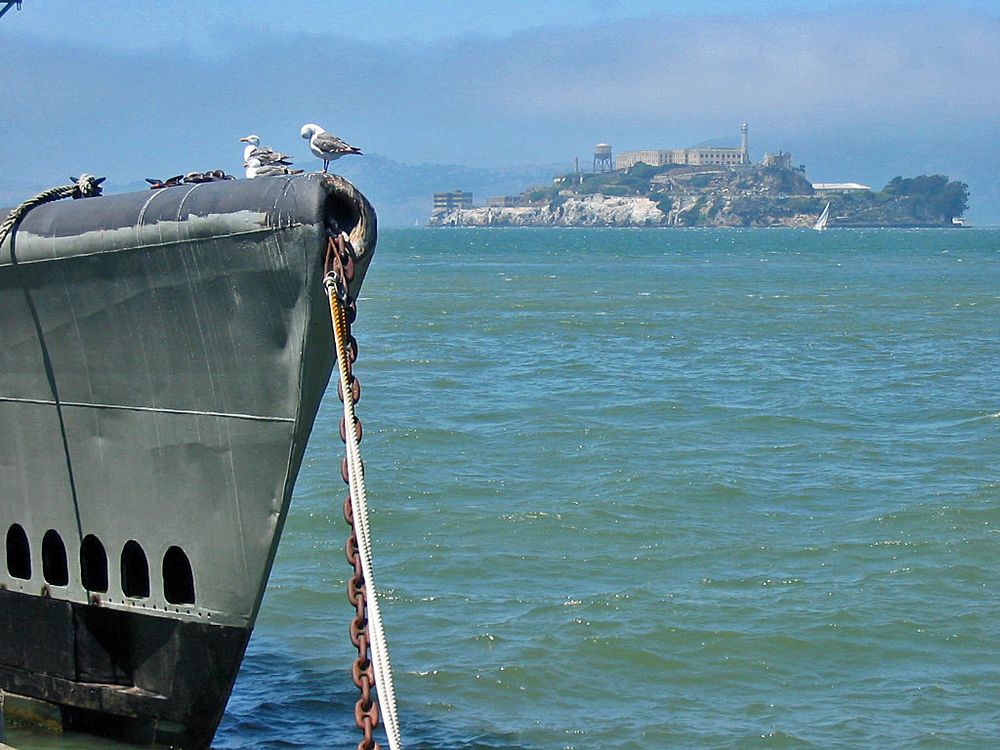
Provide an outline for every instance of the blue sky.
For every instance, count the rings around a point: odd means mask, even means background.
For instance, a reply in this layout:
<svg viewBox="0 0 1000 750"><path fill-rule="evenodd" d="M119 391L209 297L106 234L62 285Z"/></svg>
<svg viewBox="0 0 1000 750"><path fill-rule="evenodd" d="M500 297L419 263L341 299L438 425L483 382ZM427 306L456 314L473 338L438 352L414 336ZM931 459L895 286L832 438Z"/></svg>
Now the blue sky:
<svg viewBox="0 0 1000 750"><path fill-rule="evenodd" d="M24 0L23 9L0 18L0 136L8 147L0 183L0 203L79 171L98 171L121 183L216 166L239 170L239 136L257 131L267 143L309 161L297 131L303 122L318 122L370 153L405 163L465 164L475 166L587 162L593 143L607 140L618 150L685 146L706 140L737 141L740 121L750 122L752 156L784 149L816 180L856 180L879 187L897 174L944 172L973 186L972 219L1000 222L1000 155L994 141L1000 116L1000 2L883 2L744 0L575 0L427 2L195 2Z"/></svg>
<svg viewBox="0 0 1000 750"><path fill-rule="evenodd" d="M215 36L240 23L261 33L316 33L376 42L409 40L426 42L466 35L501 37L531 28L581 26L663 16L765 19L791 14L853 12L877 6L886 10L949 6L955 9L1000 15L1000 4L993 0L935 3L900 0L893 2L846 0L484 0L421 1L369 0L363 3L325 0L244 0L240 2L155 2L151 0L102 0L93 3L76 0L24 0L32 18L19 19L21 28L10 32L72 43L96 42L122 49L145 48L174 43L178 38L203 53L219 42Z"/></svg>

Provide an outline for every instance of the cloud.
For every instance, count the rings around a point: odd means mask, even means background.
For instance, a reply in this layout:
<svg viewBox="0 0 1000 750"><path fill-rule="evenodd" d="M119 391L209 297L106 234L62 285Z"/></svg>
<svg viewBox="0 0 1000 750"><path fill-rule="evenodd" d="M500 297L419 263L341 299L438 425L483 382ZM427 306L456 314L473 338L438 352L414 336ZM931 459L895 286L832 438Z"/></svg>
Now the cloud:
<svg viewBox="0 0 1000 750"><path fill-rule="evenodd" d="M317 121L369 151L404 161L476 164L571 162L599 140L610 140L617 149L682 146L727 134L736 142L740 121L749 120L755 149L795 148L812 165L824 160L802 150L820 142L838 149L843 160L886 161L889 173L904 165L903 153L959 154L1000 120L1000 99L992 94L1000 74L1000 18L968 10L876 10L869 7L818 14L786 14L752 18L720 15L651 18L574 27L537 28L498 38L471 35L426 43L366 43L335 36L262 33L250 26L218 41L211 55L196 53L184 42L131 52L26 40L3 40L0 134L12 150L5 158L10 171L56 175L85 169L128 172L132 178L217 166L238 170L239 136L255 130L276 147L309 158L296 133L302 122ZM988 162L996 167L997 153L990 139Z"/></svg>
<svg viewBox="0 0 1000 750"><path fill-rule="evenodd" d="M525 32L498 42L464 42L438 51L441 69L465 71L454 79L459 85L485 80L494 82L486 93L470 85L461 93L476 98L483 93L510 116L528 111L549 117L591 117L602 112L619 119L692 117L702 120L743 112L768 119L803 118L817 126L832 119L847 122L903 114L937 115L944 102L952 113L980 119L994 116L999 110L990 85L1000 71L1000 20L929 12L859 13L838 16L816 15L750 22L734 18L666 18L579 30Z"/></svg>

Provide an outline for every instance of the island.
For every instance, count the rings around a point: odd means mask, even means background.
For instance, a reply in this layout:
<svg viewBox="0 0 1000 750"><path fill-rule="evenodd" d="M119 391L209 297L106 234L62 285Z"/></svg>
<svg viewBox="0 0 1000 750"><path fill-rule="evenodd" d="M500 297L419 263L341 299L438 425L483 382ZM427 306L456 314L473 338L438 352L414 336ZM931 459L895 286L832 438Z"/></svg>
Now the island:
<svg viewBox="0 0 1000 750"><path fill-rule="evenodd" d="M829 203L828 227L961 227L961 217L968 204L968 185L938 174L894 178L878 192L857 183L812 183L806 178L803 166L793 167L787 154L769 155L762 164L735 163L729 164L663 164L655 166L640 161L625 168L582 173L578 171L556 177L551 185L529 189L518 195L489 199L486 206L472 206L471 194L459 192L437 194L429 226L728 227L812 227Z"/></svg>

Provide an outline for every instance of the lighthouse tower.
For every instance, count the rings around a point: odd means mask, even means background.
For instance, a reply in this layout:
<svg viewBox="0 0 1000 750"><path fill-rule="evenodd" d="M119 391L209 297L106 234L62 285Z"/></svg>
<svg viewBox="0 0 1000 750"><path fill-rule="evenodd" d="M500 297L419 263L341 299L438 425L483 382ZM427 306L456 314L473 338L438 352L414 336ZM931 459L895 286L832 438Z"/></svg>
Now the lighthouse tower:
<svg viewBox="0 0 1000 750"><path fill-rule="evenodd" d="M744 122L741 126L741 164L750 164L748 150L748 124Z"/></svg>

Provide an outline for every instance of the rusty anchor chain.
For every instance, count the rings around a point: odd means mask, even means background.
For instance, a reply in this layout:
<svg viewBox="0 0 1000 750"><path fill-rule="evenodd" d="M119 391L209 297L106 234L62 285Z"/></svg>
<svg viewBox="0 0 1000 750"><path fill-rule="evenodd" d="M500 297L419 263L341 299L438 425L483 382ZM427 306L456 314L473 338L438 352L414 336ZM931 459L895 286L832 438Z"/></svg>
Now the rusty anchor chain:
<svg viewBox="0 0 1000 750"><path fill-rule="evenodd" d="M347 236L341 233L330 238L327 251L325 283L330 304L338 362L338 395L345 407L339 430L347 450L341 465L341 474L350 491L344 503L344 516L351 528L351 534L345 547L345 555L353 570L348 586L348 597L356 611L350 627L351 641L359 650L352 669L352 678L361 692L354 711L355 721L364 734L356 750L372 750L378 747L373 738L373 732L382 722L391 750L403 750L390 661L375 585L372 556L372 540L368 516L367 494L359 445L363 429L355 413L355 404L361 397L360 383L351 372L358 353L357 342L349 330L356 317L356 307L348 286L354 275L355 255ZM378 703L371 692L374 686L378 695Z"/></svg>
<svg viewBox="0 0 1000 750"><path fill-rule="evenodd" d="M351 530L344 547L346 559L353 571L347 583L347 598L356 611L349 628L351 642L358 650L352 666L352 679L360 694L354 706L354 719L363 736L357 745L357 750L374 750L380 747L372 736L380 721L378 704L373 692L375 679L370 652L370 640L367 615L368 595L360 555L351 497L348 493L343 502L344 517ZM327 287L332 299L335 295L343 314L343 331L346 344L346 370L353 403L358 403L361 395L360 382L353 374L352 367L358 356L357 342L349 330L356 317L356 306L349 293L349 284L354 275L353 249L341 233L329 239L325 262ZM341 463L341 477L349 487L351 482L348 459L345 454ZM341 417L339 430L342 442L347 443L347 415ZM361 421L354 417L354 431L359 443L362 437ZM338 378L338 397L342 403L345 397L342 380Z"/></svg>

